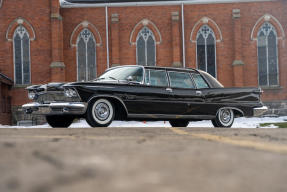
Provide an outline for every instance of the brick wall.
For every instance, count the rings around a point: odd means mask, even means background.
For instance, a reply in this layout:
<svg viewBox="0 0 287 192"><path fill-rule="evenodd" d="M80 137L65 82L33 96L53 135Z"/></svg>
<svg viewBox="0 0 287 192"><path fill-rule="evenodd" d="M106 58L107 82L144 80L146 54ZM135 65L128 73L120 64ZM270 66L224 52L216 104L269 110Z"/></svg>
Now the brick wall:
<svg viewBox="0 0 287 192"><path fill-rule="evenodd" d="M257 41L251 39L251 33L257 21L266 14L270 14L280 22L278 23L272 23L276 28L277 32L280 33L280 24L286 33L287 28L287 20L283 18L286 13L287 3L283 1L269 2L221 4L185 5L185 39L186 67L196 68L196 43L191 41L192 38L196 38L197 31L202 24L207 24L214 30L217 41L216 47L217 77L226 87L237 86L258 86L257 59ZM156 62L158 66L171 66L177 60L182 64L181 21L181 10L180 6L156 6L152 7L131 7L109 8L109 40L110 52L109 52L111 64L136 64L136 46L130 43L131 34L136 27L143 19L147 19L156 25L159 31L162 40L156 47ZM98 73L102 73L106 67L106 58L105 8L75 8L73 9L61 9L61 13L64 19L64 59L67 66L66 71L67 76L66 81L72 81L76 80L76 48L70 46L70 37L77 25L84 21L88 21L93 24L97 28L102 39L103 44L97 48L97 55ZM287 82L286 69L287 54L286 41L283 39L278 41L280 81L280 87L273 89L266 88L263 97L263 101L286 100ZM178 12L178 22L173 22L173 14ZM179 43L174 42L174 34L179 34ZM234 17L233 10L239 10L239 18ZM209 18L207 23L201 22L201 18ZM237 65L231 65L236 61L242 61ZM193 34L190 33L194 30Z"/></svg>
<svg viewBox="0 0 287 192"><path fill-rule="evenodd" d="M14 79L13 52L13 42L6 39L6 35L7 31L13 36L13 31L8 31L9 27L16 25L14 22L19 18L23 19L32 25L30 26L35 32L35 40L30 43L31 51L30 49L31 59L31 78L33 84L38 84L45 83L50 81L50 74L51 52L51 35L50 6L50 2L46 0L45 1L33 0L24 0L20 1L10 0L4 0L1 8L0 9L0 57L3 59L0 59L0 66L1 72L5 74L12 79ZM11 92L12 100L12 105L15 106L20 105L27 101L27 96L26 92L23 87L14 87ZM31 29L28 29L31 37Z"/></svg>

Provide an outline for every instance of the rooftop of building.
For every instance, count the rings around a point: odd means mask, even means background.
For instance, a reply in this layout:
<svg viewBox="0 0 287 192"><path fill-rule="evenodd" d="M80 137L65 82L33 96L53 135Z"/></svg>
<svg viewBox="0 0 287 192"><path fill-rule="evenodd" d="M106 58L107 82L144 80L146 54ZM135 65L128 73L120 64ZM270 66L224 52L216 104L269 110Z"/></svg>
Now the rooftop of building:
<svg viewBox="0 0 287 192"><path fill-rule="evenodd" d="M0 82L2 82L6 84L12 85L13 84L13 80L11 79L7 76L0 72Z"/></svg>
<svg viewBox="0 0 287 192"><path fill-rule="evenodd" d="M62 7L80 7L91 6L108 5L116 6L118 5L123 6L127 6L148 5L162 5L166 4L170 5L185 4L200 4L229 3L234 3L255 2L276 1L278 0L60 0Z"/></svg>

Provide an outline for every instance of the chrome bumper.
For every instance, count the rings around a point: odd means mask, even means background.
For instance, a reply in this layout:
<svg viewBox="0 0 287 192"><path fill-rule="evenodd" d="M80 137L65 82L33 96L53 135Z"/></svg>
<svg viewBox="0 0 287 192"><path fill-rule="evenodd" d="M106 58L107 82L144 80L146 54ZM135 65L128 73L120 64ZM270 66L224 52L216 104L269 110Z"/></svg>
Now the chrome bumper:
<svg viewBox="0 0 287 192"><path fill-rule="evenodd" d="M268 107L266 106L262 106L264 107L254 108L253 111L253 115L257 117L257 116L261 116L263 114L268 111Z"/></svg>
<svg viewBox="0 0 287 192"><path fill-rule="evenodd" d="M30 103L22 105L22 109L28 114L34 113L32 114L47 115L62 115L67 114L67 115L71 114L72 115L81 115L85 113L87 108L87 103L81 102L75 102L71 103L65 102L58 102L46 104L43 104L35 102L34 103Z"/></svg>

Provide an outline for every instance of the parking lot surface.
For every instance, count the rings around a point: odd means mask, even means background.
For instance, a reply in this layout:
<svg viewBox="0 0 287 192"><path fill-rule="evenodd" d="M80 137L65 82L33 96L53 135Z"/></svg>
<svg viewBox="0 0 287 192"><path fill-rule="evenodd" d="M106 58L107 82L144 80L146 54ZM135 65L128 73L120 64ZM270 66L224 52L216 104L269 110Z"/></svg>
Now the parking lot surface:
<svg viewBox="0 0 287 192"><path fill-rule="evenodd" d="M110 128L46 129L0 129L0 192L18 191L31 192L80 192L96 191L101 192L117 191L130 192L144 192L148 191L165 192L199 191L203 192L212 191L253 192L257 191L264 192L280 192L287 191L287 185L286 181L287 175L287 129L229 129L195 128Z"/></svg>

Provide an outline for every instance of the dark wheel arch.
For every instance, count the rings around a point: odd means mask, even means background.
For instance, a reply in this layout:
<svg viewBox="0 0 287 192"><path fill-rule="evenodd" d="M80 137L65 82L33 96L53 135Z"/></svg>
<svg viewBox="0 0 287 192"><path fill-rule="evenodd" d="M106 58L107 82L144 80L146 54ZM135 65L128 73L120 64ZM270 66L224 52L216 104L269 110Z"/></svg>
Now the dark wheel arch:
<svg viewBox="0 0 287 192"><path fill-rule="evenodd" d="M88 105L95 100L100 99L106 99L113 103L116 112L115 113L115 120L126 120L128 115L128 111L126 106L122 99L116 96L108 95L95 95L91 97L90 98L87 103L88 103Z"/></svg>

